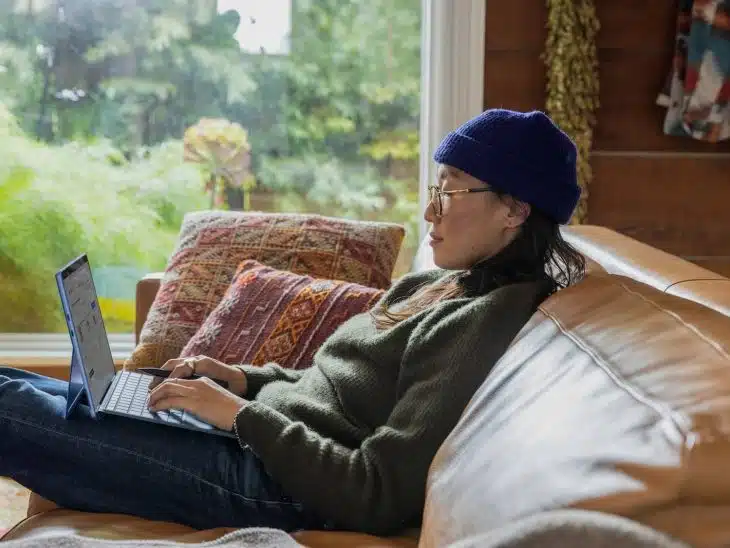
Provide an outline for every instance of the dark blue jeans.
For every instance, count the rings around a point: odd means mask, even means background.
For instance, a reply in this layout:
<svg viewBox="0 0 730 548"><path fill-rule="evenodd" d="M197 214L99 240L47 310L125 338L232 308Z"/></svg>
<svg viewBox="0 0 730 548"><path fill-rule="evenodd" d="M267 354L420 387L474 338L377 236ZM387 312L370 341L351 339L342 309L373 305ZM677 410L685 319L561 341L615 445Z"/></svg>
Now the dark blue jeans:
<svg viewBox="0 0 730 548"><path fill-rule="evenodd" d="M87 511L131 514L150 519L176 522L200 529L222 526L239 527L265 526L290 531L321 527L322 523L304 510L302 505L290 499L266 472L261 461L249 450L243 450L235 440L121 417L106 415L96 421L91 417L87 405L78 406L69 420L64 419L68 383L30 373L0 366L0 475L9 477L40 495L64 507Z"/></svg>

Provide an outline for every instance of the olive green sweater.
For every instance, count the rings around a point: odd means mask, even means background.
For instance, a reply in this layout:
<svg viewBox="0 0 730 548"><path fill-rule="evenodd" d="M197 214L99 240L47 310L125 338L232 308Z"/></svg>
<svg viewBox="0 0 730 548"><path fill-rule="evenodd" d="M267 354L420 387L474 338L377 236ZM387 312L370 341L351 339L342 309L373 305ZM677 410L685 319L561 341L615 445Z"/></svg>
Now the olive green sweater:
<svg viewBox="0 0 730 548"><path fill-rule="evenodd" d="M361 314L344 323L319 349L310 368L302 370L285 370L272 363L261 367L241 366L248 377L248 403L235 420L240 444L249 446L262 460L267 470L291 496L340 528L385 535L420 523L428 470L436 451L456 424L471 397L549 290L545 281L509 284L480 297L445 300L387 330L377 330L369 314ZM382 297L392 304L400 301L424 284L434 282L445 273L437 270L405 276Z"/></svg>

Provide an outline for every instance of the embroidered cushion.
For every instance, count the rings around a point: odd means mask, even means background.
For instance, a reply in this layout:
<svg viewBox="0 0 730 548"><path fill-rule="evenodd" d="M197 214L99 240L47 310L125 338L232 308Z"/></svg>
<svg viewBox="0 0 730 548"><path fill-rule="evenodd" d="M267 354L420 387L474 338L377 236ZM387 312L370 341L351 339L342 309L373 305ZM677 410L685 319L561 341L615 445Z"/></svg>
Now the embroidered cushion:
<svg viewBox="0 0 730 548"><path fill-rule="evenodd" d="M388 288L404 234L404 228L396 224L358 221L313 215L215 211L190 213L185 217L177 246L168 263L159 289L141 332L139 343L123 367L130 369L147 366L160 366L169 359L178 357L181 351L223 297L239 264L249 258L274 268L323 278L347 281L375 288Z"/></svg>
<svg viewBox="0 0 730 548"><path fill-rule="evenodd" d="M243 262L238 269L226 294L182 351L181 357L203 355L215 358L227 363L241 363L259 365L274 361L283 367L295 369L309 367L318 348L341 324L353 316L369 310L385 291L349 282L321 279L279 270L249 260Z"/></svg>

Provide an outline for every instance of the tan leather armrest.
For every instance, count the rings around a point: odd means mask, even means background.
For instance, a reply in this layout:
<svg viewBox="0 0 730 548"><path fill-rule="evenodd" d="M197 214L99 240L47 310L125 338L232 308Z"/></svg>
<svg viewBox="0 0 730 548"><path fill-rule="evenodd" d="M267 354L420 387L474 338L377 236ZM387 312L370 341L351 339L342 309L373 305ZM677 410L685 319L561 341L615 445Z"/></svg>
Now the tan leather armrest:
<svg viewBox="0 0 730 548"><path fill-rule="evenodd" d="M135 341L138 342L140 333L161 284L163 273L158 272L156 273L151 273L145 276L137 283L136 290L136 305L135 328Z"/></svg>
<svg viewBox="0 0 730 548"><path fill-rule="evenodd" d="M307 548L416 548L418 545L418 536L380 537L357 533L334 531L300 531L291 535L298 543Z"/></svg>
<svg viewBox="0 0 730 548"><path fill-rule="evenodd" d="M588 225L562 227L563 236L566 240L588 258L598 263L609 273L623 275L665 291L672 285L691 280L722 280L726 279L721 275L703 268L681 258L604 227Z"/></svg>
<svg viewBox="0 0 730 548"><path fill-rule="evenodd" d="M667 289L667 293L695 301L730 317L730 279L721 279L719 280L695 280L680 282L671 286Z"/></svg>
<svg viewBox="0 0 730 548"><path fill-rule="evenodd" d="M655 287L664 292L692 300L730 316L730 279L671 254L604 227L587 225L565 227L562 230L564 238L589 259L599 264L609 273L626 276Z"/></svg>

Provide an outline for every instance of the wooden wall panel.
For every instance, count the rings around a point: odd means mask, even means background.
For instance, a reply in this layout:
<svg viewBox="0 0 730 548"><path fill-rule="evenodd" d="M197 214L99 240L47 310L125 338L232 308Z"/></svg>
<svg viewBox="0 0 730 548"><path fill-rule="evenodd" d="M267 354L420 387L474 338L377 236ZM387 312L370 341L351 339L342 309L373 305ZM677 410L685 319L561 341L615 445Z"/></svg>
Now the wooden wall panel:
<svg viewBox="0 0 730 548"><path fill-rule="evenodd" d="M600 108L598 112L598 122L595 132L595 145L598 150L631 150L699 152L730 152L730 141L714 144L699 142L682 137L666 136L662 130L666 109L655 104L658 90L666 73L661 55L636 56L625 50L599 51L601 78ZM537 54L527 55L518 51L502 51L488 54L485 78L485 104L491 107L498 106L520 110L544 107L545 89L545 76L542 62ZM636 75L646 75L642 79Z"/></svg>
<svg viewBox="0 0 730 548"><path fill-rule="evenodd" d="M611 227L647 243L687 258L722 273L730 273L730 216L724 210L730 201L730 141L717 144L701 143L688 138L663 135L662 128L666 110L655 103L666 77L672 60L678 0L596 0L601 29L597 40L601 88L593 158L594 178L589 197L589 222ZM543 0L510 0L505 2L488 2L485 43L485 106L513 108L519 110L544 109L545 87L545 68L541 57L545 43L547 11Z"/></svg>
<svg viewBox="0 0 730 548"><path fill-rule="evenodd" d="M661 129L666 109L655 103L671 64L677 0L648 0L638 3L627 0L598 0L597 5L601 28L598 38L601 87L595 145L599 150L628 150L718 152L730 152L730 140L716 145L664 135ZM545 70L541 56L545 41L547 12L543 0L511 0L503 3L492 3L487 6L485 73L485 103L489 106L500 106L519 109L544 107L545 87Z"/></svg>
<svg viewBox="0 0 730 548"><path fill-rule="evenodd" d="M597 10L602 25L597 42L599 49L629 49L646 52L653 51L664 54L668 52L667 44L673 39L675 26L676 0L643 0L639 3L634 0L597 0ZM486 27L487 51L512 50L542 52L546 35L546 22L547 12L544 0L510 0L497 5L487 6L488 12L493 11L496 18L487 16Z"/></svg>
<svg viewBox="0 0 730 548"><path fill-rule="evenodd" d="M726 277L730 278L730 257L721 257L703 258L691 257L692 262L702 267L720 274Z"/></svg>
<svg viewBox="0 0 730 548"><path fill-rule="evenodd" d="M682 256L711 256L730 257L730 232L728 228L728 206L730 199L729 160L725 157L681 157L605 156L598 154L593 156L594 183L590 190L590 207L591 223L609 226L639 240L649 242L671 253Z"/></svg>

